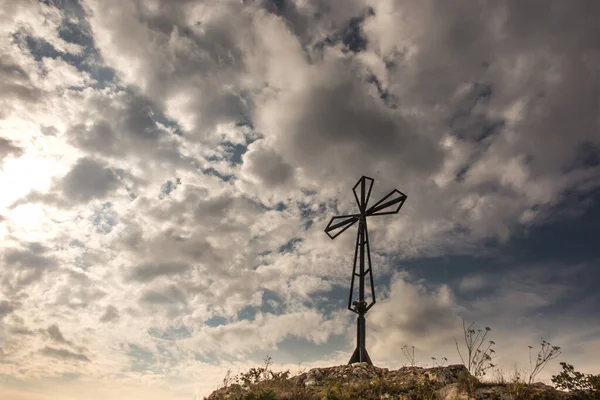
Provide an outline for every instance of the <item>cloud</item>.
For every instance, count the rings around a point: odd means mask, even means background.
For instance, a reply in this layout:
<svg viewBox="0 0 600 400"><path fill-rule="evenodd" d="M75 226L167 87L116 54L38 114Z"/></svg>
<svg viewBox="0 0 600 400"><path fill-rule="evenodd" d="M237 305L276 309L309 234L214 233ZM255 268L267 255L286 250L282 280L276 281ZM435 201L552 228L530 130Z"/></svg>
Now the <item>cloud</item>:
<svg viewBox="0 0 600 400"><path fill-rule="evenodd" d="M9 302L5 300L1 300L3 301L0 301L0 320L1 320L9 314L14 311L14 306Z"/></svg>
<svg viewBox="0 0 600 400"><path fill-rule="evenodd" d="M431 173L441 161L441 151L425 137L414 132L401 116L389 109L370 92L370 86L366 81L367 73L349 60L339 60L314 71L314 77L304 86L295 91L267 100L260 110L258 127L276 137L275 146L286 159L307 170L314 179L323 179L331 174L338 177L342 172L336 166L347 165L351 170L342 171L352 176L369 175L379 169L388 167L391 171L405 169L410 164L412 173L421 170L425 173Z"/></svg>
<svg viewBox="0 0 600 400"><path fill-rule="evenodd" d="M192 167L194 158L182 154L181 142L177 139L178 128L172 121L166 118L160 107L147 97L114 88L110 99L106 97L104 93L93 92L85 93L83 100L85 107L81 117L86 119L90 109L95 109L97 113L89 122L76 122L69 126L66 132L70 142L77 147L93 156L101 155L109 158L136 157L149 164L160 163L174 167Z"/></svg>
<svg viewBox="0 0 600 400"><path fill-rule="evenodd" d="M265 146L263 141L260 140L253 143L248 147L248 151L243 155L243 162L242 173L249 177L250 180L256 181L268 188L276 187L290 183L293 178L294 170L289 164L285 163L281 156Z"/></svg>
<svg viewBox="0 0 600 400"><path fill-rule="evenodd" d="M39 243L34 242L26 244L20 248L13 248L5 250L4 255L5 270L6 276L12 278L1 281L4 289L10 292L19 291L24 287L40 279L50 270L54 269L58 264L56 259L49 253L49 249Z"/></svg>
<svg viewBox="0 0 600 400"><path fill-rule="evenodd" d="M561 313L560 304L573 296L578 284L572 279L581 268L570 266L564 266L554 271L548 266L535 266L523 266L519 269L501 274L495 273L481 274L476 279L480 281L477 288L481 291L471 302L472 309L480 314L492 313L496 310L503 310L502 314L503 324L511 320L517 320L526 313L535 314L541 312L550 314L554 312ZM465 288L464 282L472 281L471 277L461 282L460 287Z"/></svg>
<svg viewBox="0 0 600 400"><path fill-rule="evenodd" d="M369 314L368 322L369 328L369 339L374 355L387 360L398 358L402 359L401 350L402 345L413 345L422 351L442 345L452 341L452 336L456 335L460 320L458 316L459 307L455 299L451 288L445 285L429 288L417 282L412 282L406 274L401 273L392 277L389 292L372 310Z"/></svg>
<svg viewBox="0 0 600 400"><path fill-rule="evenodd" d="M440 124L439 135L450 135L454 152L459 145L471 155L455 165L454 172L465 176L463 190L476 190L481 194L485 185L489 188L488 203L503 197L502 192L509 191L520 201L512 201L502 209L494 203L479 219L487 230L493 229L505 237L514 227L500 228L499 219L515 218L517 213L559 203L566 187L590 187L583 183L586 168L563 169L580 157L577 147L591 140L598 128L596 118L590 113L574 107L573 98L587 98L597 91L598 80L581 59L581 55L593 52L594 45L588 40L587 29L593 25L586 17L579 19L580 8L572 7L563 18L561 6L551 5L538 14L531 5L515 2L473 8L465 3L450 11L443 5L432 7L402 3L390 10L384 2L374 4L375 16L365 21L369 47L384 57L403 50L411 52L411 57L403 62L404 68L388 69L387 79L395 84L391 90L407 108L424 109L434 102L447 105L427 114L433 126ZM557 40L557 46L543 51L539 44L540 36L535 32L543 32ZM560 17L569 27L569 34L551 29L552 21ZM522 155L527 161L514 166L515 153ZM405 24L394 23L403 15L414 16ZM526 185L516 180L519 175L531 183ZM581 120L567 117L584 112ZM534 32L529 28L536 24L543 30ZM597 99L585 103L596 108ZM407 68L415 72L409 77L405 72ZM575 44L574 37L583 38ZM543 221L543 213L536 214ZM445 127L451 122L450 131Z"/></svg>
<svg viewBox="0 0 600 400"><path fill-rule="evenodd" d="M38 103L43 92L40 88L36 87L31 75L33 75L30 70L30 65L23 66L19 65L21 60L17 59L3 48L0 53L2 55L0 63L0 85L1 93L0 102L2 109L0 112L0 116L5 117L9 116L16 102L21 102L27 104L33 104ZM6 151L4 148L1 154ZM6 147L5 143L2 147Z"/></svg>
<svg viewBox="0 0 600 400"><path fill-rule="evenodd" d="M58 343L68 343L64 338L59 328L56 324L54 324L49 327L48 326L47 332L52 340Z"/></svg>
<svg viewBox="0 0 600 400"><path fill-rule="evenodd" d="M118 18L107 15L103 4L91 1L86 4L91 12L90 24L103 57L118 70L126 82L138 84L152 98L160 98L161 102L188 132L202 138L218 123L240 120L246 112L243 96L236 90L228 90L221 85L225 82L235 82L240 79L235 75L243 70L242 45L235 43L243 38L239 34L251 25L251 15L243 9L241 4L226 2L211 6L211 13L206 13L203 4L172 4L162 3L155 9L144 6L137 8L131 3L122 6L122 12ZM169 50L168 56L153 46L149 46L147 40L149 36Z"/></svg>
<svg viewBox="0 0 600 400"><path fill-rule="evenodd" d="M25 244L24 249L18 250L13 250L5 254L5 262L8 264L17 264L22 267L28 268L39 268L56 265L55 264L54 260L47 258L44 254L48 253L49 249L40 243L34 242Z"/></svg>
<svg viewBox="0 0 600 400"><path fill-rule="evenodd" d="M118 321L120 317L118 310L115 306L109 305L106 309L105 313L101 316L100 321L105 323Z"/></svg>
<svg viewBox="0 0 600 400"><path fill-rule="evenodd" d="M536 180L537 173L525 161L527 157L510 161L516 147L505 145L525 115L515 113L524 100L505 89L523 87L505 84L511 77L503 63L493 64L488 60L517 57L524 52L507 41L514 36L508 19L502 19L514 5L483 8L483 14L495 24L486 24L479 13L469 9L459 16L430 8L398 3L373 2L371 14L366 4L333 4L327 12L320 3L277 6L267 2L262 5L271 13L265 15L251 6L231 20L222 18L237 6L226 2L206 13L206 8L193 5L125 9L136 23L127 25L106 18L101 8L90 2L92 27L102 40L98 45L113 66L151 98L160 90L167 111L190 132L202 132L202 137L213 144L217 139L210 129L219 126L216 115L223 115L228 123L244 114L267 138L251 146L240 172L254 183L237 187L271 205L285 198L282 194L272 203L274 182L285 182L294 170L296 187L327 186L322 198L331 196L345 184L351 184L350 177L366 173L379 177L386 186L397 185L396 174L401 171L402 190L409 193L408 221L390 225L390 236L411 231L400 242L412 254L436 243L440 252L459 247L444 235L462 229L475 241L488 236L506 239L521 226L544 221L544 209L561 201L556 197L568 187L597 185L589 170L570 174L562 179L547 177L523 190L522 179ZM219 82L257 95L242 96L246 109L219 114L200 98L213 91L211 77L219 64ZM359 30L367 45L354 55L341 51L336 40L322 41L323 36L334 38L346 23ZM162 48L143 47L128 53L129 63L119 57L129 40L114 38L115 29L141 41L150 36L174 49L164 60L157 57ZM439 21L434 31L422 31L422 26L394 27L395 20L410 14L419 17L414 20ZM234 36L239 41L231 55L221 54L219 48L205 43L210 38L226 47ZM308 17L324 12L334 29L318 20L306 27ZM463 56L447 61L449 53L438 46L445 42ZM250 23L246 37L270 38L254 44L239 33ZM203 78L182 74L193 66L204 73ZM275 90L257 90L256 82L266 81ZM247 17L253 13L262 23L254 27ZM390 98L404 102L401 108L390 107ZM233 24L224 36L218 23ZM191 21L201 20L205 30L199 31ZM554 82L550 75L539 80L540 85ZM201 61L194 56L201 49L208 55ZM177 111L169 109L170 100L180 106ZM183 47L188 53L172 59ZM330 180L338 182L333 188L323 184ZM254 77L248 80L236 80L241 75ZM462 27L472 34L460 36ZM132 64L142 68L133 73ZM162 15L168 8L170 17Z"/></svg>
<svg viewBox="0 0 600 400"><path fill-rule="evenodd" d="M61 349L50 347L45 347L39 352L43 355L53 358L64 360L71 360L88 362L92 361L88 357L82 354L76 353L70 351L65 349Z"/></svg>
<svg viewBox="0 0 600 400"><path fill-rule="evenodd" d="M460 290L464 292L468 292L480 290L484 289L489 287L489 282L483 276L479 275L469 276L461 280L459 287Z"/></svg>
<svg viewBox="0 0 600 400"><path fill-rule="evenodd" d="M0 138L0 162L4 160L4 158L11 155L14 156L20 156L23 152L23 150L19 147L15 145L9 140L4 138Z"/></svg>
<svg viewBox="0 0 600 400"><path fill-rule="evenodd" d="M14 328L10 330L10 333L17 335L19 335L32 336L36 334L32 331L26 328Z"/></svg>
<svg viewBox="0 0 600 400"><path fill-rule="evenodd" d="M62 271L61 278L61 283L54 286L53 294L55 299L55 305L60 308L65 307L72 310L83 309L106 297L107 293L102 286L98 284L97 280L91 279L85 274L80 273L76 271Z"/></svg>
<svg viewBox="0 0 600 400"><path fill-rule="evenodd" d="M63 192L68 199L75 202L87 202L93 199L103 198L118 187L119 180L116 174L112 169L108 168L102 163L96 160L89 158L83 158L78 160L69 173L64 176L62 183L62 188Z"/></svg>
<svg viewBox="0 0 600 400"><path fill-rule="evenodd" d="M180 274L189 270L189 265L181 263L147 263L145 264L141 264L135 267L131 272L130 279L142 282L147 282L161 276L170 276Z"/></svg>
<svg viewBox="0 0 600 400"><path fill-rule="evenodd" d="M167 287L162 290L148 290L143 293L140 299L143 302L155 305L186 303L187 299L185 293L175 286L172 285Z"/></svg>
<svg viewBox="0 0 600 400"><path fill-rule="evenodd" d="M43 42L48 44L60 54L65 54L75 55L81 52L82 46L64 40L59 33L63 18L60 10L52 5L41 3L31 0L26 0L22 2L11 4L4 4L4 11L0 19L2 27L2 40L0 40L0 93L1 116L5 117L20 111L23 107L40 106L46 98L46 92L40 83L40 71L34 59L27 56L27 39L35 40L43 37ZM59 82L61 80L53 80L48 82Z"/></svg>
<svg viewBox="0 0 600 400"><path fill-rule="evenodd" d="M282 342L285 337L292 336L305 339L317 344L326 342L330 336L343 333L346 326L346 318L341 315L335 315L330 319L326 319L321 315L313 310L299 310L285 315L257 314L254 321L244 320L214 327L205 326L197 339L191 339L187 341L186 346L194 346L201 345L200 352L207 355L215 352L233 355L248 353L260 348L276 348L278 343Z"/></svg>

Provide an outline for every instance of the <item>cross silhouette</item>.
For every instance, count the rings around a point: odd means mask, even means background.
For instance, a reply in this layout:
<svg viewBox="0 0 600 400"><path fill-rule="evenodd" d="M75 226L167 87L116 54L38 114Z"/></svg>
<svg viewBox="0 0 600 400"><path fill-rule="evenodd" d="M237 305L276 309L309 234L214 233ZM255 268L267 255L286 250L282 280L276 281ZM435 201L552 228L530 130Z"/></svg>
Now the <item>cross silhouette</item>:
<svg viewBox="0 0 600 400"><path fill-rule="evenodd" d="M372 363L366 349L366 321L364 316L376 302L367 226L367 217L380 215L397 214L407 198L405 194L395 189L369 208L367 208L373 185L374 179L362 176L353 189L354 194L360 213L346 215L334 216L326 227L325 232L332 240L357 222L359 223L354 255L354 265L348 303L348 309L357 314L357 346L348 364L359 362L366 362L372 366ZM368 273L370 280L371 300L368 304L365 300L365 277ZM359 277L359 289L358 300L353 301L355 278ZM365 253L369 268L365 269ZM356 191L360 185L360 193ZM357 260L359 272L357 274Z"/></svg>

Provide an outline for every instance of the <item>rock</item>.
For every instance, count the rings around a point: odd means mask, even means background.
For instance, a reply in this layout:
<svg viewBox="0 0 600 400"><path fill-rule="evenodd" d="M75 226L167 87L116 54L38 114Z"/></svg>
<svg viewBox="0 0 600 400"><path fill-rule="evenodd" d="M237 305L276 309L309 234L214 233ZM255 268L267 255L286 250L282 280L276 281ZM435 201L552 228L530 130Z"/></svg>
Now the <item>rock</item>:
<svg viewBox="0 0 600 400"><path fill-rule="evenodd" d="M312 378L309 378L311 379L307 379L304 383L304 386L309 387L307 386L312 386L317 385L317 383L316 379Z"/></svg>
<svg viewBox="0 0 600 400"><path fill-rule="evenodd" d="M457 383L453 383L448 385L447 385L438 390L438 395L440 400L471 400L473 399L460 390Z"/></svg>

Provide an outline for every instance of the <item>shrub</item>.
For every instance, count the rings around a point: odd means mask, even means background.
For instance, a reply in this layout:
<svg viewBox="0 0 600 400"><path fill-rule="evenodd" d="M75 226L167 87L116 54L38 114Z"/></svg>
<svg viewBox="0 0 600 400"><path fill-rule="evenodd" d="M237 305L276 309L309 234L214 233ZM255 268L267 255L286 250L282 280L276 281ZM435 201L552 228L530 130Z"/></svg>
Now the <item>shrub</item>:
<svg viewBox="0 0 600 400"><path fill-rule="evenodd" d="M556 346L553 346L542 338L541 346L542 347L537 356L536 360L535 365L533 364L531 351L533 346L529 346L530 373L528 381L529 386L533 381L533 380L543 369L549 361L557 357L561 354L560 347Z"/></svg>
<svg viewBox="0 0 600 400"><path fill-rule="evenodd" d="M415 351L415 347L411 345L412 352L412 354L407 345L405 345L401 347L401 349L405 357L409 362L410 366L413 367L416 365Z"/></svg>
<svg viewBox="0 0 600 400"><path fill-rule="evenodd" d="M576 371L573 366L565 362L561 362L562 370L558 375L553 375L551 379L555 386L559 389L570 391L581 392L582 395L588 395L588 398L600 398L600 375L596 375L586 374Z"/></svg>
<svg viewBox="0 0 600 400"><path fill-rule="evenodd" d="M466 348L466 362L455 338L455 344L461 360L469 372L469 376L466 377L465 388L471 396L472 395L479 378L483 377L488 369L493 368L495 365L491 363L491 355L495 352L492 347L496 343L490 340L486 342L487 335L492 329L486 326L484 330L480 329L473 329L474 322L467 327L463 319L464 340Z"/></svg>

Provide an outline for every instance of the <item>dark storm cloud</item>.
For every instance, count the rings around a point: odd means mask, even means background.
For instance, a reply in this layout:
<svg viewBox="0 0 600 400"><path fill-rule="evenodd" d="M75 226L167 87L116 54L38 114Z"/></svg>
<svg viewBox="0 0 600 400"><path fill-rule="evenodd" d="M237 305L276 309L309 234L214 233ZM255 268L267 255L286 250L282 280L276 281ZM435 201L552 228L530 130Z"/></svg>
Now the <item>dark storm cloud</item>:
<svg viewBox="0 0 600 400"><path fill-rule="evenodd" d="M65 175L61 183L62 190L66 197L71 201L79 203L102 198L118 188L119 184L119 179L114 170L106 167L105 164L95 159L86 157L78 160L69 173Z"/></svg>
<svg viewBox="0 0 600 400"><path fill-rule="evenodd" d="M90 359L85 355L69 351L69 350L50 347L46 346L40 352L41 354L49 357L58 359L63 360L70 360L90 362Z"/></svg>

